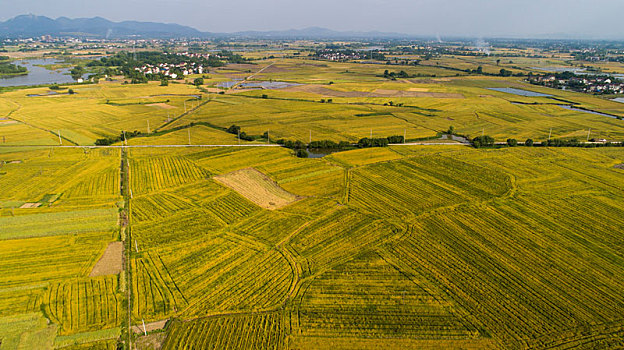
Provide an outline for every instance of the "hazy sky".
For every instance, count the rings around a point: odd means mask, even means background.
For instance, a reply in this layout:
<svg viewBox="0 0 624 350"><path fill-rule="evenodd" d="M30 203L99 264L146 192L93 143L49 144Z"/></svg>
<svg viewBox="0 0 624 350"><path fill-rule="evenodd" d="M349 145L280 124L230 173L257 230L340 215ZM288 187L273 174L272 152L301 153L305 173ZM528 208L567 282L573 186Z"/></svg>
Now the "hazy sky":
<svg viewBox="0 0 624 350"><path fill-rule="evenodd" d="M379 31L424 35L453 35L487 37L513 36L530 37L545 35L602 38L624 38L621 19L624 12L624 0L313 0L107 0L103 1L81 0L0 0L0 19L5 20L20 14L46 15L53 18L64 16L73 18L101 16L114 21L131 20L177 23L191 26L203 31L218 32L229 32L249 30L270 30L299 29L312 26L318 26L336 30Z"/></svg>

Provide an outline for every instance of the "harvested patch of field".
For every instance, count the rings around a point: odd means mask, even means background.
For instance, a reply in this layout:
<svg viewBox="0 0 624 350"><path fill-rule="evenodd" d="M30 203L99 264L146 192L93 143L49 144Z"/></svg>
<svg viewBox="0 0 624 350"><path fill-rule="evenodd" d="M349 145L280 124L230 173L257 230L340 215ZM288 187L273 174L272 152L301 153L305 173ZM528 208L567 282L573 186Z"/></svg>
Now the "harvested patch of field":
<svg viewBox="0 0 624 350"><path fill-rule="evenodd" d="M293 69L281 66L279 66L273 65L263 70L262 73L282 73L290 71L294 70Z"/></svg>
<svg viewBox="0 0 624 350"><path fill-rule="evenodd" d="M213 177L216 181L234 190L260 207L270 210L280 209L302 198L286 191L275 182L262 173L252 168L248 168L222 175Z"/></svg>
<svg viewBox="0 0 624 350"><path fill-rule="evenodd" d="M164 329L165 326L169 319L165 319L163 320L157 321L145 324L145 328L144 329L143 324L136 325L132 327L133 332L137 334L144 334L144 332L150 333L152 331Z"/></svg>
<svg viewBox="0 0 624 350"><path fill-rule="evenodd" d="M368 92L356 91L341 91L330 89L319 85L310 84L301 86L291 87L283 90L304 92L313 93L325 96L334 97L368 97L372 94Z"/></svg>
<svg viewBox="0 0 624 350"><path fill-rule="evenodd" d="M429 92L429 89L427 88L409 88L408 91L415 92Z"/></svg>
<svg viewBox="0 0 624 350"><path fill-rule="evenodd" d="M122 271L123 242L110 242L105 251L94 267L89 276L93 277L117 274Z"/></svg>
<svg viewBox="0 0 624 350"><path fill-rule="evenodd" d="M135 343L138 349L149 349L158 350L162 349L162 346L166 338L167 333L163 332L158 332L160 333L149 334L146 336L142 336L137 339Z"/></svg>
<svg viewBox="0 0 624 350"><path fill-rule="evenodd" d="M21 208L19 209L25 209L36 208L40 207L42 203L34 202L36 203L25 203L19 207Z"/></svg>
<svg viewBox="0 0 624 350"><path fill-rule="evenodd" d="M226 67L226 69L237 70L257 70L259 66L254 64L228 64Z"/></svg>
<svg viewBox="0 0 624 350"><path fill-rule="evenodd" d="M221 88L215 88L207 87L209 88L205 88L205 90L211 93L218 93L224 90L220 89Z"/></svg>
<svg viewBox="0 0 624 350"><path fill-rule="evenodd" d="M152 103L154 104L149 104L146 106L153 107L157 107L163 109L173 109L177 107L175 107L165 103Z"/></svg>
<svg viewBox="0 0 624 350"><path fill-rule="evenodd" d="M390 97L420 97L443 98L455 98L460 99L465 97L462 94L454 93L440 93L436 92L414 91L390 90L382 89L378 89L374 91L373 95L377 96Z"/></svg>
<svg viewBox="0 0 624 350"><path fill-rule="evenodd" d="M13 120L7 119L0 119L0 125L7 125L18 124L18 122Z"/></svg>

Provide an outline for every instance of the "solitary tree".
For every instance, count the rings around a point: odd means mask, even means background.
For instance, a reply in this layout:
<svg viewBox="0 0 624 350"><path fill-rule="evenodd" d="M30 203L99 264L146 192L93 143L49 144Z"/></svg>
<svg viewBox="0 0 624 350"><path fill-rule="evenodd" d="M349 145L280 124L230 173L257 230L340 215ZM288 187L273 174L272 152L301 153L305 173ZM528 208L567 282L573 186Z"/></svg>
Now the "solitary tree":
<svg viewBox="0 0 624 350"><path fill-rule="evenodd" d="M528 138L525 142L525 146L530 147L532 147L534 145L534 141L533 140L529 138L529 140Z"/></svg>
<svg viewBox="0 0 624 350"><path fill-rule="evenodd" d="M507 145L510 147L516 147L518 143L516 139L510 138L508 139L507 140Z"/></svg>

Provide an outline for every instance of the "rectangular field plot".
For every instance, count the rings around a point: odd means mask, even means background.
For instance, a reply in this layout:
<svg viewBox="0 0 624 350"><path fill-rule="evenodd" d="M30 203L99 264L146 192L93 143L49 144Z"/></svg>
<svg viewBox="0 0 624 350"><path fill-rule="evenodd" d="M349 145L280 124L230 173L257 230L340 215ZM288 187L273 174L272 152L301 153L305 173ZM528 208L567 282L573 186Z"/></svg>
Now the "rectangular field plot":
<svg viewBox="0 0 624 350"><path fill-rule="evenodd" d="M170 188L197 181L208 177L209 173L184 157L176 156L163 156L159 157L143 157L131 158L130 163L130 177L131 187L135 195L144 194Z"/></svg>
<svg viewBox="0 0 624 350"><path fill-rule="evenodd" d="M280 313L267 313L258 315L246 316L216 317L187 322L174 322L171 326L170 334L162 348L166 350L185 349L255 349L278 350L285 349L284 322Z"/></svg>
<svg viewBox="0 0 624 350"><path fill-rule="evenodd" d="M434 285L419 275L400 270L397 266L389 264L386 258L370 251L353 260L335 267L324 273L314 280L304 293L295 318L302 330L302 336L311 336L345 338L397 338L420 339L466 339L479 337L479 331L464 318L465 312L446 299L443 293Z"/></svg>
<svg viewBox="0 0 624 350"><path fill-rule="evenodd" d="M197 317L212 313L239 310L255 310L277 306L283 302L292 283L293 271L286 258L277 251L257 251L223 238L212 239L173 246L158 252L163 264L189 305L182 311L186 317Z"/></svg>
<svg viewBox="0 0 624 350"><path fill-rule="evenodd" d="M115 209L95 209L87 210L45 213L41 214L23 215L11 217L0 217L0 239L10 239L25 238L58 235L75 234L93 232L114 231L118 226L118 211Z"/></svg>
<svg viewBox="0 0 624 350"><path fill-rule="evenodd" d="M90 331L116 327L121 323L123 313L121 304L122 296L118 289L118 280L116 276L81 279L50 285L43 300L47 314L51 316L54 322L60 325L59 333L64 335L77 332Z"/></svg>
<svg viewBox="0 0 624 350"><path fill-rule="evenodd" d="M351 175L348 196L350 204L370 211L373 215L387 218L410 217L439 207L455 205L473 200L486 200L501 196L511 189L511 185L508 175L502 172L463 162L459 160L433 156L435 157L417 158L373 165L354 170Z"/></svg>
<svg viewBox="0 0 624 350"><path fill-rule="evenodd" d="M42 237L18 240L6 240L0 241L0 288L6 288L37 284L44 282L87 276L95 263L113 237L112 233L99 233L95 232L78 235Z"/></svg>
<svg viewBox="0 0 624 350"><path fill-rule="evenodd" d="M279 209L293 203L300 198L284 190L276 183L262 173L252 168L249 168L214 177L215 180L236 191L246 198L263 208L271 210Z"/></svg>

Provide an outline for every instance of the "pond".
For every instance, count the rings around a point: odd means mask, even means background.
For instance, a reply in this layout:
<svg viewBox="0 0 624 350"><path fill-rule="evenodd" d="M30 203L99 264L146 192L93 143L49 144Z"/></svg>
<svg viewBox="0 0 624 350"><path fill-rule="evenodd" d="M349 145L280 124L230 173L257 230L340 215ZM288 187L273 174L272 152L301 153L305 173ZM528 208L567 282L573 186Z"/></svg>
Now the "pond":
<svg viewBox="0 0 624 350"><path fill-rule="evenodd" d="M217 87L222 88L226 88L228 89L232 87L241 81L242 80L235 80L231 81L228 81L217 84Z"/></svg>
<svg viewBox="0 0 624 350"><path fill-rule="evenodd" d="M249 82L241 83L240 86L242 88L252 88L273 89L281 89L295 86L299 86L302 84L283 82L264 82L260 81L258 82Z"/></svg>
<svg viewBox="0 0 624 350"><path fill-rule="evenodd" d="M507 93L526 97L549 97L553 95L550 95L531 91L513 88L488 88L486 89L490 90Z"/></svg>
<svg viewBox="0 0 624 350"><path fill-rule="evenodd" d="M36 65L47 65L61 63L57 60L48 58L49 59L39 59L19 60L11 63L28 68L28 74L19 76L7 77L0 77L0 87L42 85L55 83L59 84L72 83L76 81L69 75L70 68L66 68L55 70L50 70ZM86 73L82 78L86 78Z"/></svg>
<svg viewBox="0 0 624 350"><path fill-rule="evenodd" d="M594 111L587 110L573 107L568 105L558 105L561 107L565 109L574 111L587 113L597 115L599 115L611 118L618 119L616 116L598 112Z"/></svg>
<svg viewBox="0 0 624 350"><path fill-rule="evenodd" d="M234 81L223 82L216 85L221 88L230 88L239 83L241 84L237 85L241 88L256 89L282 89L294 86L299 86L303 84L274 81L266 82L268 81L258 81L240 82L243 80L232 80Z"/></svg>
<svg viewBox="0 0 624 350"><path fill-rule="evenodd" d="M312 158L321 158L325 156L333 153L338 152L338 150L326 149L309 149L308 147L307 151L309 156L307 157Z"/></svg>

